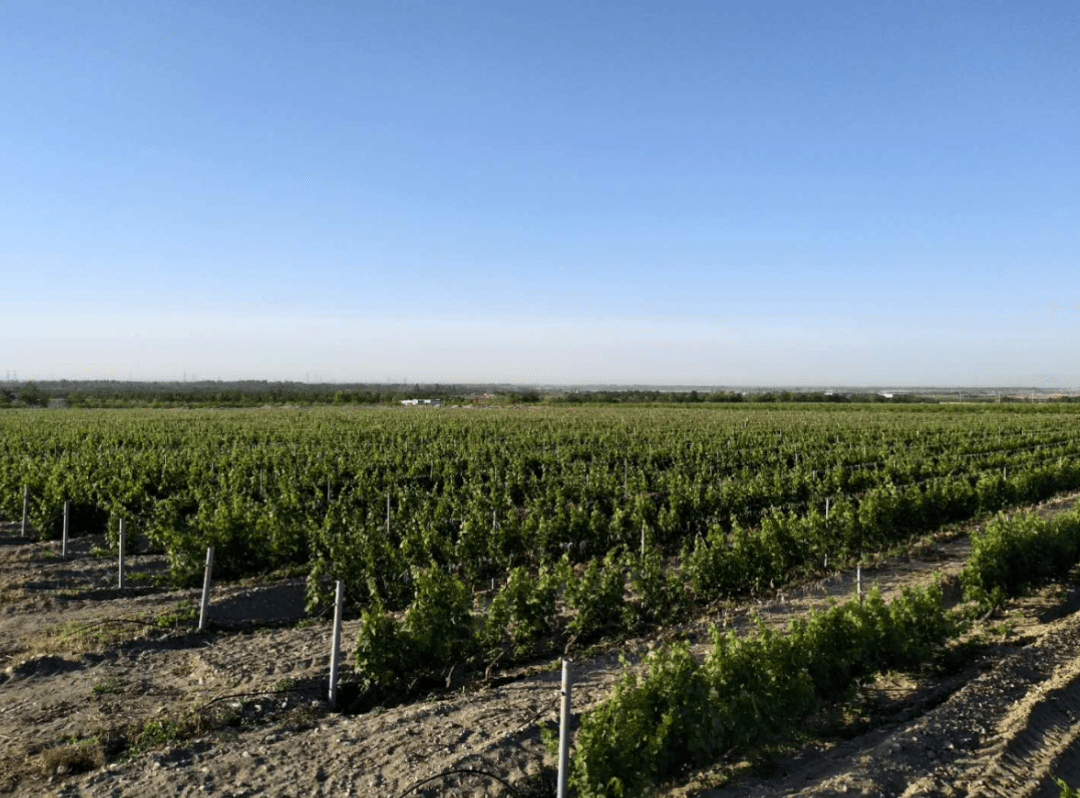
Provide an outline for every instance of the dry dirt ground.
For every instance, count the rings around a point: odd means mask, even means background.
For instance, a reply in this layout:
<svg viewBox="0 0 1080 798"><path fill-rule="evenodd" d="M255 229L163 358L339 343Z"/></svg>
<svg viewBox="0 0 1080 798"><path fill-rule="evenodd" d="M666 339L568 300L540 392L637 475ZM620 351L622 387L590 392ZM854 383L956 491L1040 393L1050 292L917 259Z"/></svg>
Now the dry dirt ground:
<svg viewBox="0 0 1080 798"><path fill-rule="evenodd" d="M540 739L539 725L555 720L559 685L556 662L504 673L497 679L358 714L328 711L325 699L331 632L328 620L304 618L301 580L215 586L210 632L192 632L191 611L199 592L153 587L166 566L160 554L128 556L129 588L116 590L116 561L92 554L102 538L78 538L62 561L54 544L30 544L18 537L18 524L4 524L0 531L0 795L103 798L107 796L380 796L422 795L496 796L510 793L491 776L447 771L484 771L514 786L519 794L543 796L554 765ZM914 676L889 674L860 689L848 705L815 722L809 739L791 742L750 763L732 760L662 790L670 796L872 795L891 796L1057 796L1053 775L1080 785L1080 585L1045 588L987 620L936 669ZM688 635L701 655L706 651L708 624L746 627L755 615L775 625L853 591L854 573L849 568L762 600L714 610L670 634ZM886 595L939 574L948 589L968 552L967 532L959 528L867 563L862 575ZM574 711L586 711L604 698L623 669L620 655L636 663L655 639L631 639L575 661ZM342 650L352 649L359 621L345 620ZM1047 514L1072 505L1074 495L1041 506ZM341 705L348 706L352 695L343 687Z"/></svg>

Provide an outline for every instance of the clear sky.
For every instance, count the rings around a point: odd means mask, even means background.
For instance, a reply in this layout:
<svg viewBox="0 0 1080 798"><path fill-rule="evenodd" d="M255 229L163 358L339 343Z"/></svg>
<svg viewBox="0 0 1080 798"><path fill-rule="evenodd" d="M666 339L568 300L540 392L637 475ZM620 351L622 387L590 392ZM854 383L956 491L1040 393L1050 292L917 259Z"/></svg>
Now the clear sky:
<svg viewBox="0 0 1080 798"><path fill-rule="evenodd" d="M1080 386L1080 2L876 2L451 0L372 2L61 2L8 0L0 4L0 267L5 305L0 322L0 378L200 378L701 384Z"/></svg>

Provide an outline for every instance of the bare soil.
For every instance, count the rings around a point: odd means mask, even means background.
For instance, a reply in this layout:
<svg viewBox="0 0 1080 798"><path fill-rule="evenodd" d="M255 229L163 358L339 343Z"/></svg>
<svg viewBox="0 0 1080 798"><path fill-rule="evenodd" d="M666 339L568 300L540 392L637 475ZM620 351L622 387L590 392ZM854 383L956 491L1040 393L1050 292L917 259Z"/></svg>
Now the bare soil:
<svg viewBox="0 0 1080 798"><path fill-rule="evenodd" d="M509 794L500 779L522 794L543 795L554 765L540 738L540 725L555 721L560 674L555 662L504 672L494 679L458 685L403 704L356 713L329 711L325 701L331 632L327 619L304 617L302 580L216 585L210 632L193 632L189 620L200 591L159 587L166 563L158 553L127 556L129 587L119 591L114 559L92 556L102 538L76 538L66 561L58 558L56 544L31 544L18 537L18 524L0 526L0 794L74 796L380 796L423 795L492 796ZM849 704L811 723L807 740L789 742L750 763L732 759L662 790L669 796L875 795L888 796L1057 796L1053 775L1080 785L1080 592L1074 584L1041 590L985 621L935 669L916 675L889 674L862 688ZM846 568L763 599L712 609L687 625L592 651L575 661L574 711L585 712L607 696L615 680L661 638L689 635L699 653L706 652L710 623L745 628L755 615L774 625L854 591L854 570ZM939 577L956 601L955 578L969 550L969 525L866 562L864 584L877 583L887 598L902 587ZM351 651L360 622L345 620L342 649ZM1077 501L1074 495L1041 505L1042 512L1055 513ZM345 685L339 705L347 710L354 696Z"/></svg>

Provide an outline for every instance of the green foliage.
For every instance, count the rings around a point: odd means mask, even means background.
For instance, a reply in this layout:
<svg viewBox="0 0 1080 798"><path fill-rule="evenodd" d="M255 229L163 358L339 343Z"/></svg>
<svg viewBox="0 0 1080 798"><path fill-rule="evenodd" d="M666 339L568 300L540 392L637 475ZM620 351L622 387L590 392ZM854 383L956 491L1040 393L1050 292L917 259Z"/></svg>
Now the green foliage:
<svg viewBox="0 0 1080 798"><path fill-rule="evenodd" d="M161 628L171 628L194 625L198 619L201 605L191 599L177 603L173 609L157 616L154 620L155 625Z"/></svg>
<svg viewBox="0 0 1080 798"><path fill-rule="evenodd" d="M474 620L471 613L471 597L467 588L455 577L437 568L414 571L415 597L405 614L404 631L409 635L413 649L436 670L445 670L472 653L475 647Z"/></svg>
<svg viewBox="0 0 1080 798"><path fill-rule="evenodd" d="M1034 513L1024 513L1008 518L1001 514L972 536L972 548L960 577L966 599L976 601L982 607L1000 606L1008 597L1018 595L1030 585L1052 578L1064 576L1080 558L1080 511L1075 510L1045 519Z"/></svg>
<svg viewBox="0 0 1080 798"><path fill-rule="evenodd" d="M344 578L358 607L377 594L389 609L405 608L412 599L409 569L435 564L475 584L524 566L532 572L566 553L577 567L618 546L636 548L642 527L665 557L685 550L692 593L701 600L769 590L818 561L893 542L986 509L1035 500L1080 484L1080 445L1071 431L1077 414L1070 408L984 407L977 413L934 407L789 406L758 403L655 409L539 408L527 414L386 413L352 404L369 401L350 388L347 406L259 413L191 411L164 417L157 411L43 413L13 408L0 413L0 513L19 518L23 485L31 486L30 519L37 535L57 537L65 499L72 503L72 534L107 532L113 543L119 518L169 556L173 579L181 586L198 582L207 545L215 547L215 571L222 579L310 564L314 601L325 600L326 585ZM202 398L219 403L232 401L220 385ZM386 496L392 497L392 523L386 527ZM115 401L124 403L127 389L117 384ZM826 498L832 501L829 523L822 518Z"/></svg>
<svg viewBox="0 0 1080 798"><path fill-rule="evenodd" d="M136 756L142 752L167 746L179 740L183 735L185 730L181 722L168 719L163 720L149 720L145 722L130 742L127 754L131 756Z"/></svg>
<svg viewBox="0 0 1080 798"><path fill-rule="evenodd" d="M627 626L631 627L672 622L683 617L691 604L683 586L683 576L674 567L666 574L664 559L660 550L649 546L642 557L637 558L629 557L626 564L630 571L630 584L636 600L626 608L625 617Z"/></svg>
<svg viewBox="0 0 1080 798"><path fill-rule="evenodd" d="M1080 788L1072 788L1062 779L1055 778L1054 780L1056 784L1060 789L1059 798L1080 798Z"/></svg>
<svg viewBox="0 0 1080 798"><path fill-rule="evenodd" d="M625 569L618 550L612 550L603 559L603 568L599 564L599 558L590 561L581 575L566 581L564 599L568 607L576 611L567 626L569 633L581 636L594 635L617 623L624 613Z"/></svg>
<svg viewBox="0 0 1080 798"><path fill-rule="evenodd" d="M879 670L914 666L928 658L950 629L938 587L908 590L889 606L874 589L862 605L855 599L793 623L785 635L760 626L755 634L743 637L712 630L712 648L701 665L692 657L685 642L661 648L647 657L645 678L629 673L621 679L611 697L583 719L577 738L571 780L580 798L649 795L660 783L689 767L702 767L727 750L757 746L788 732L822 702L844 694L853 684Z"/></svg>
<svg viewBox="0 0 1080 798"><path fill-rule="evenodd" d="M929 659L938 648L941 641L956 634L958 629L954 618L943 611L943 594L938 584L921 589L903 587L900 594L889 605L889 617L890 625L882 630L882 636L878 644L878 653L881 658L878 668L912 668Z"/></svg>
<svg viewBox="0 0 1080 798"><path fill-rule="evenodd" d="M581 798L596 796L632 796L649 794L657 783L687 763L705 764L716 751L716 718L711 710L716 704L710 700L711 687L704 672L690 653L686 643L659 648L647 658L647 676L643 680L630 672L618 682L611 698L585 717L577 734L570 783Z"/></svg>
<svg viewBox="0 0 1080 798"><path fill-rule="evenodd" d="M474 654L477 644L474 618L470 612L470 593L458 579L434 567L414 572L415 597L405 614L404 620L400 622L387 613L380 600L376 599L369 608L362 611L360 631L354 653L354 660L365 684L403 688L402 681L408 678L434 677Z"/></svg>
<svg viewBox="0 0 1080 798"><path fill-rule="evenodd" d="M553 633L555 628L558 576L549 568L542 568L537 576L533 577L524 566L512 569L506 583L488 608L481 633L482 643L488 650L501 648L509 640L518 656L527 655L534 644Z"/></svg>
<svg viewBox="0 0 1080 798"><path fill-rule="evenodd" d="M709 528L706 536L697 538L692 548L683 549L683 569L692 590L700 599L707 601L725 598L744 592L761 592L779 586L797 566L801 566L812 545L812 537L802 534L805 524L793 515L770 511L756 528L750 528L733 519L729 532L716 522Z"/></svg>
<svg viewBox="0 0 1080 798"><path fill-rule="evenodd" d="M725 596L733 589L737 579L735 571L737 567L727 539L728 535L719 524L711 524L705 537L696 537L692 547L684 548L681 559L683 576L696 596L703 600L714 600ZM732 535L738 538L742 532L736 521Z"/></svg>
<svg viewBox="0 0 1080 798"><path fill-rule="evenodd" d="M342 406L261 412L124 410L43 412L11 407L0 413L0 515L20 518L24 485L30 488L29 519L37 536L58 537L64 501L71 501L72 535L108 533L101 555L115 553L117 522L125 517L132 541L167 554L174 583L195 586L201 577L207 546L214 546L217 579L306 569L310 605L327 604L335 579L346 581L351 608L370 613L357 653L377 679L432 677L458 660L488 655L538 656L562 644L669 622L691 604L774 590L791 580L867 547L888 546L984 510L1032 501L1080 485L1080 442L1076 437L1077 408L1010 408L789 406L772 402L716 405L705 395L687 396L688 408L538 408L523 412L492 411L395 413L356 406L374 399L353 388L326 385L322 401L343 390ZM1075 533L1058 530L1012 547L987 539L965 574L965 590L990 604L1075 562ZM834 618L815 633L839 645L872 619ZM472 608L469 592L495 578L505 584L488 607ZM247 401L218 386L199 393L199 402ZM126 403L131 396L118 386L100 401ZM861 671L850 662L837 683ZM649 550L635 556L644 529Z"/></svg>
<svg viewBox="0 0 1080 798"><path fill-rule="evenodd" d="M98 682L95 682L92 686L92 694L97 695L114 694L120 691L121 684L118 678L114 677L108 677Z"/></svg>
<svg viewBox="0 0 1080 798"><path fill-rule="evenodd" d="M48 405L49 401L49 395L33 382L27 382L18 387L15 393L15 399L19 403L29 407L44 407Z"/></svg>
<svg viewBox="0 0 1080 798"><path fill-rule="evenodd" d="M554 722L541 722L539 728L541 743L548 752L552 759L557 761L559 756L559 728Z"/></svg>
<svg viewBox="0 0 1080 798"><path fill-rule="evenodd" d="M370 686L389 686L421 667L411 637L403 630L400 622L388 614L380 601L376 600L361 615L361 624L354 652L354 661L364 683Z"/></svg>

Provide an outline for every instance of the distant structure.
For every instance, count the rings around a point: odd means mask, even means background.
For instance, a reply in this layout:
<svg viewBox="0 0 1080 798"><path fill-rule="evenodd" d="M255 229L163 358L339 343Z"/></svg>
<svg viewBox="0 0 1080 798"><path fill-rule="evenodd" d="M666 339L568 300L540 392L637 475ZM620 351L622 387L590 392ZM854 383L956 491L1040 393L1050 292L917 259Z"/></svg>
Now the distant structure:
<svg viewBox="0 0 1080 798"><path fill-rule="evenodd" d="M441 399L407 399L405 400L401 400L401 404L405 406L418 406L422 405L433 406L441 406Z"/></svg>

